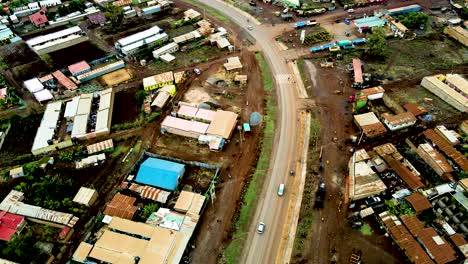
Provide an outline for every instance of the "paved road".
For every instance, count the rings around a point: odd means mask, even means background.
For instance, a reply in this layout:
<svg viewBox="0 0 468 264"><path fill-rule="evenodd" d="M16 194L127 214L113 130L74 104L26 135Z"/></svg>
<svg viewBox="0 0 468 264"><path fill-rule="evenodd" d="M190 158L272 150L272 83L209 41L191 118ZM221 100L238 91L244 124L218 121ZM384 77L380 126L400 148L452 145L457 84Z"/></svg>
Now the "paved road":
<svg viewBox="0 0 468 264"><path fill-rule="evenodd" d="M247 242L241 263L274 263L281 235L283 224L283 217L286 213L288 196L282 197L278 197L276 191L279 184L287 181L289 168L293 165L296 157L295 149L297 133L296 92L289 80L291 70L283 57L279 55L280 51L273 40L274 36L267 31L263 26L258 26L248 22L249 17L244 13L233 7L217 0L199 0L199 1L216 9L223 13L239 26L245 29L247 26L252 25L253 29L248 31L255 40L258 47L262 50L263 54L269 65L275 80L278 103L279 119L277 123L276 138L272 157L268 174L265 180L264 190L261 195L255 215L253 224L248 235ZM260 220L266 224L266 230L264 234L260 235L255 232L256 225Z"/></svg>

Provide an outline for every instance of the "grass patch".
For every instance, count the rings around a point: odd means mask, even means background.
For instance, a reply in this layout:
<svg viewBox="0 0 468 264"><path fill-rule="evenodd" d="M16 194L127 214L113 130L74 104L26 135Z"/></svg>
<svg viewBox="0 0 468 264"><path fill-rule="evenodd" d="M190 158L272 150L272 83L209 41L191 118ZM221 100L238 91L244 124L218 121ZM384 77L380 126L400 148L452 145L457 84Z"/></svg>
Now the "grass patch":
<svg viewBox="0 0 468 264"><path fill-rule="evenodd" d="M306 176L300 214L296 232L293 251L293 255L298 255L306 248L307 242L312 240L309 238L311 231L311 225L313 224L314 214L315 192L316 186L313 179L315 177L314 173L307 173ZM310 128L309 150L308 157L308 171L317 172L318 170L318 166L317 162L319 153L316 150L320 133L320 124L318 119L312 117Z"/></svg>
<svg viewBox="0 0 468 264"><path fill-rule="evenodd" d="M121 124L117 124L113 125L111 129L115 132L116 131L131 129L140 127L150 123L157 119L160 115L162 113L158 112L154 112L148 115L141 115L136 119L132 122L123 123Z"/></svg>
<svg viewBox="0 0 468 264"><path fill-rule="evenodd" d="M212 16L216 18L225 23L230 23L230 20L223 14L217 10L211 7L205 5L195 0L183 0L183 2L185 2L198 7L198 8L203 10L203 11L208 13Z"/></svg>
<svg viewBox="0 0 468 264"><path fill-rule="evenodd" d="M129 149L129 147L127 146L122 145L118 145L118 146L114 148L113 152L110 154L111 158L115 158L119 156L124 153L126 153Z"/></svg>
<svg viewBox="0 0 468 264"><path fill-rule="evenodd" d="M365 223L367 224L365 224L360 228L360 232L364 235L367 235L368 236L373 234L373 232L369 224Z"/></svg>
<svg viewBox="0 0 468 264"><path fill-rule="evenodd" d="M234 232L231 241L223 252L223 259L225 262L230 264L239 263L239 257L241 256L245 241L248 235L249 223L252 216L258 200L258 195L261 191L265 175L268 169L273 146L275 128L275 124L277 108L273 95L267 96L266 109L266 113L264 117L264 126L261 150L255 171L247 187L242 200L242 206L238 217L235 221L234 228ZM264 61L262 56L257 53L257 58L262 66L261 67L264 86L265 90L270 91L274 88L271 79L271 75L265 61Z"/></svg>
<svg viewBox="0 0 468 264"><path fill-rule="evenodd" d="M261 53L256 53L256 55L255 55L260 67L263 81L264 89L264 90L269 91L271 91L273 88L273 80L267 63L265 59Z"/></svg>

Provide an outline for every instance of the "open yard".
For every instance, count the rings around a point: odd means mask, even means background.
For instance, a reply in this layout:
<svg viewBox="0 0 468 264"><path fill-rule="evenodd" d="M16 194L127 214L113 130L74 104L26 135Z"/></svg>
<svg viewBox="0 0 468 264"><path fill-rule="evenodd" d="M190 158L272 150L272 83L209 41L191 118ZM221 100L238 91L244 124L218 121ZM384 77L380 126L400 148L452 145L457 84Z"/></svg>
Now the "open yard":
<svg viewBox="0 0 468 264"><path fill-rule="evenodd" d="M111 86L116 85L129 80L132 78L132 74L131 74L130 70L124 68L107 74L101 77L106 86Z"/></svg>

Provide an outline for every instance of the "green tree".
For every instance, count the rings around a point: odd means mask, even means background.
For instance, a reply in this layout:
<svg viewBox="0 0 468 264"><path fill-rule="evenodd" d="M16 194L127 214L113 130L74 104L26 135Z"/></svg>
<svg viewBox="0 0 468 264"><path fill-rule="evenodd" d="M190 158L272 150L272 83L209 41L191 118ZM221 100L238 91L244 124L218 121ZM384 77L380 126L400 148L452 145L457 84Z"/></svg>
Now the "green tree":
<svg viewBox="0 0 468 264"><path fill-rule="evenodd" d="M31 230L26 226L22 233L13 237L6 245L2 250L2 254L11 260L22 263L29 263L33 258L39 254L39 250L35 244L35 240Z"/></svg>
<svg viewBox="0 0 468 264"><path fill-rule="evenodd" d="M120 7L116 6L112 4L108 4L105 9L105 13L104 13L107 19L110 23L110 26L113 28L118 28L123 20L124 16L124 10Z"/></svg>
<svg viewBox="0 0 468 264"><path fill-rule="evenodd" d="M384 30L381 28L374 28L372 34L369 35L367 43L367 48L366 53L370 56L374 58L381 59L385 58L388 54L388 49L386 43L386 39Z"/></svg>
<svg viewBox="0 0 468 264"><path fill-rule="evenodd" d="M159 207L156 203L152 203L152 204L145 205L143 208L142 214L142 218L145 219L147 219L152 213L157 211Z"/></svg>
<svg viewBox="0 0 468 264"><path fill-rule="evenodd" d="M138 107L141 107L142 106L147 94L145 90L140 90L136 92L134 96Z"/></svg>
<svg viewBox="0 0 468 264"><path fill-rule="evenodd" d="M429 17L427 14L420 12L414 12L403 16L399 16L399 18L402 24L409 28L416 29L420 28L421 26L425 27L427 23Z"/></svg>

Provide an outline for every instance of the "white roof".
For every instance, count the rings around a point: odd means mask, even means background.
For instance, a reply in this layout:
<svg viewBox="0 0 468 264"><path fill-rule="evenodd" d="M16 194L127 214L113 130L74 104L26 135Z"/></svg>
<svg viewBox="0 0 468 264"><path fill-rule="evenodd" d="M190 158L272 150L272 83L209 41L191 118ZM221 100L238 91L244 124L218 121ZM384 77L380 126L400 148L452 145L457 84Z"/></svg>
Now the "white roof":
<svg viewBox="0 0 468 264"><path fill-rule="evenodd" d="M185 42L201 37L201 34L196 30L192 31L187 33L173 38L173 41L177 43L181 43Z"/></svg>
<svg viewBox="0 0 468 264"><path fill-rule="evenodd" d="M76 115L83 115L88 114L91 112L92 98L85 98L81 97L79 101L77 110Z"/></svg>
<svg viewBox="0 0 468 264"><path fill-rule="evenodd" d="M81 187L78 192L73 199L73 202L86 205L89 205L90 201L94 198L93 197L97 196L97 192L96 190L84 187Z"/></svg>
<svg viewBox="0 0 468 264"><path fill-rule="evenodd" d="M178 47L178 44L174 42L172 42L160 48L153 51L153 56L160 56L158 55L163 54L168 53L166 52L172 50L177 47Z"/></svg>
<svg viewBox="0 0 468 264"><path fill-rule="evenodd" d="M66 105L64 117L73 117L75 116L78 109L78 106L80 98L81 97L77 96L70 101L66 103Z"/></svg>
<svg viewBox="0 0 468 264"><path fill-rule="evenodd" d="M109 124L110 112L108 107L107 109L101 110L97 113L96 125L95 130L96 132L101 131L109 130L110 129Z"/></svg>
<svg viewBox="0 0 468 264"><path fill-rule="evenodd" d="M39 91L34 93L35 98L40 102L41 102L53 99L53 96L49 90L45 89Z"/></svg>
<svg viewBox="0 0 468 264"><path fill-rule="evenodd" d="M222 49L223 48L230 46L231 44L228 40L227 38L219 38L217 41L217 43L218 47Z"/></svg>
<svg viewBox="0 0 468 264"><path fill-rule="evenodd" d="M45 6L48 7L46 6L57 5L62 4L61 0L43 0L38 2L41 7Z"/></svg>
<svg viewBox="0 0 468 264"><path fill-rule="evenodd" d="M99 110L107 109L110 108L111 105L112 93L106 93L101 95L99 103Z"/></svg>
<svg viewBox="0 0 468 264"><path fill-rule="evenodd" d="M144 39L157 34L162 30L157 26L154 26L150 28L141 32L128 36L117 41L118 44L122 46L125 46Z"/></svg>
<svg viewBox="0 0 468 264"><path fill-rule="evenodd" d="M36 37L25 42L30 46L32 46L44 43L53 40L67 36L73 34L75 34L83 31L77 26L69 28L63 30L52 33L45 35Z"/></svg>
<svg viewBox="0 0 468 264"><path fill-rule="evenodd" d="M149 44L153 43L162 39L167 39L169 37L167 33L163 32L163 33L158 34L145 39L145 41L144 39L145 44Z"/></svg>
<svg viewBox="0 0 468 264"><path fill-rule="evenodd" d="M86 114L87 115L83 115L75 116L73 123L73 127L71 135L72 137L85 135L87 131L88 115Z"/></svg>
<svg viewBox="0 0 468 264"><path fill-rule="evenodd" d="M376 115L372 112L368 112L368 113L361 114L359 115L355 115L354 118L357 124L361 127L378 123L380 123L380 122Z"/></svg>
<svg viewBox="0 0 468 264"><path fill-rule="evenodd" d="M45 88L38 78L34 78L26 81L24 81L24 85L27 89L29 91L32 93L38 92L39 91Z"/></svg>
<svg viewBox="0 0 468 264"><path fill-rule="evenodd" d="M160 92L156 97L152 103L151 106L155 106L161 108L166 104L170 97L170 94L167 92Z"/></svg>
<svg viewBox="0 0 468 264"><path fill-rule="evenodd" d="M54 130L58 122L60 116L60 112L62 101L56 101L47 105L40 125L38 129L33 143L32 150L39 149L45 147L49 145L47 141L53 138L54 134L55 134Z"/></svg>
<svg viewBox="0 0 468 264"><path fill-rule="evenodd" d="M168 53L164 54L159 57L166 62L169 62L174 60L175 58L176 57Z"/></svg>

